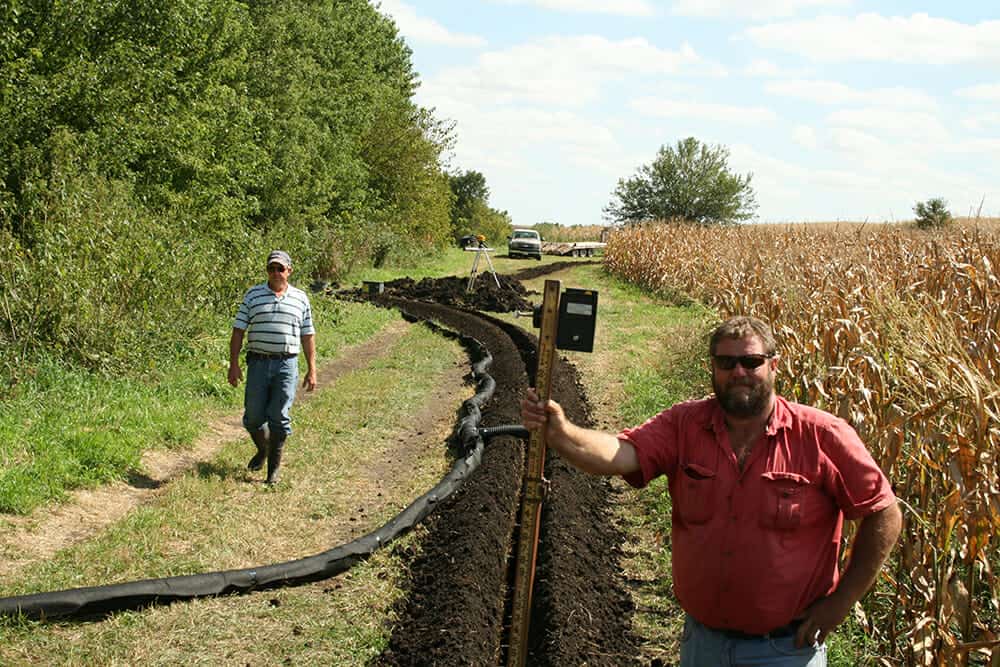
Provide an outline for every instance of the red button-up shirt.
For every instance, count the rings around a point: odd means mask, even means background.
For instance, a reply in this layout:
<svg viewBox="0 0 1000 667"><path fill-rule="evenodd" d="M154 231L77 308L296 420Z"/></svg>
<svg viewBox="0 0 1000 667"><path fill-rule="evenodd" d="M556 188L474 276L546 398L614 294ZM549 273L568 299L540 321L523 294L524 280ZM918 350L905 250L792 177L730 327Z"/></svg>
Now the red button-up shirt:
<svg viewBox="0 0 1000 667"><path fill-rule="evenodd" d="M624 479L639 488L660 474L667 474L672 501L672 563L675 593L684 610L706 626L761 635L792 621L817 599L833 591L839 578L837 559L844 518L857 519L885 508L896 501L888 481L852 428L845 421L823 411L777 398L763 443L757 443L741 472L729 441L722 410L714 398L678 404L637 427L623 431L618 437L635 445L641 469Z"/></svg>

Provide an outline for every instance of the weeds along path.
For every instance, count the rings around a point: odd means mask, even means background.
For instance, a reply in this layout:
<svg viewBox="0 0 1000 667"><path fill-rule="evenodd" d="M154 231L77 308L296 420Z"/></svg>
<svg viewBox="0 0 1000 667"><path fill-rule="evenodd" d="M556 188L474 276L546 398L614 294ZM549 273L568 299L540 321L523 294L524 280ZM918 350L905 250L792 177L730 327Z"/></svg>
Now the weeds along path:
<svg viewBox="0 0 1000 667"><path fill-rule="evenodd" d="M480 469L425 522L426 535L409 570L406 596L396 608L397 620L388 647L375 663L383 665L501 665L507 648L503 645L513 546L524 462L524 442L513 437L496 437L488 441ZM550 451L545 472L552 485L544 503L529 644L530 665L632 665L637 651L630 630L633 603L622 585L618 564L621 540L609 517L609 497L614 493L609 482L576 472ZM489 371L498 385L484 412L484 426L520 423L519 402L535 369L536 338L518 327L485 315L430 303L386 297L379 302L401 308L418 317L433 320L482 342L494 357ZM590 412L574 369L560 358L553 368L552 393L576 423L591 424Z"/></svg>
<svg viewBox="0 0 1000 667"><path fill-rule="evenodd" d="M133 473L128 479L94 489L74 491L67 502L41 508L26 516L4 516L0 522L0 577L12 577L25 566L54 556L59 550L86 539L119 520L136 507L149 502L160 493L170 481L204 461L210 460L225 443L245 437L239 413L218 417L207 424L205 434L196 441L191 448L183 451L157 450L144 453L140 472ZM388 350L390 342L400 336L409 325L399 320L388 326L370 340L346 350L336 359L319 366L319 391L338 377L369 364ZM312 395L306 392L299 392L298 402L307 401Z"/></svg>

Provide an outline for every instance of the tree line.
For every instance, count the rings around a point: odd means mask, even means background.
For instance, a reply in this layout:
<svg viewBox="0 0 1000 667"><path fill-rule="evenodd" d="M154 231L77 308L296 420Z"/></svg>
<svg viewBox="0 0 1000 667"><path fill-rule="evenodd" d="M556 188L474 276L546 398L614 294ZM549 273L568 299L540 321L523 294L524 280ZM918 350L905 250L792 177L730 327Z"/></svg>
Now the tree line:
<svg viewBox="0 0 1000 667"><path fill-rule="evenodd" d="M269 248L282 247L294 255L298 277L336 280L362 266L382 264L393 255L432 252L467 234L481 234L500 245L511 230L511 216L488 205L489 189L480 171L447 172L447 155L455 140L452 124L413 101L419 77L394 23L366 0L8 0L0 6L0 254L0 344L6 349L0 373L16 376L21 360L41 351L97 369L152 359L217 325L216 318L230 311ZM707 148L690 139L662 150L654 163L622 182L605 214L619 222L668 217L741 219L754 204L748 178L729 175L723 149ZM667 195L681 198L673 209L655 204ZM679 175L693 187L675 188Z"/></svg>
<svg viewBox="0 0 1000 667"><path fill-rule="evenodd" d="M40 349L95 367L157 354L157 349L198 334L210 318L229 311L269 248L283 247L293 254L298 276L335 279L366 263L379 264L395 253L432 250L450 243L471 219L503 217L474 196L456 208L455 177L445 170L453 127L413 101L419 79L395 24L365 0L65 0L8 0L0 5L0 292L0 346L15 353L6 356L6 372L14 372L18 360Z"/></svg>

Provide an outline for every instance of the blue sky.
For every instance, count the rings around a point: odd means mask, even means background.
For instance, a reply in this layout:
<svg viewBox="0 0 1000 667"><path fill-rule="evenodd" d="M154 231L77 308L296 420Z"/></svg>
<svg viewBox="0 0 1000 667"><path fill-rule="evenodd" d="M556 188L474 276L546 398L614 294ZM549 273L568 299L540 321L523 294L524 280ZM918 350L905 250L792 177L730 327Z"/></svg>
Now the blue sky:
<svg viewBox="0 0 1000 667"><path fill-rule="evenodd" d="M456 144L448 167L453 171L473 169L484 173L491 191L491 206L510 212L516 226L548 221L564 224L599 224L617 182L653 160L659 148L689 136L729 148L732 171L752 174L762 222L855 220L892 221L911 219L914 202L943 196L956 216L982 209L984 216L1000 217L1000 10L996 0L939 2L869 0L371 0L397 23L421 80L416 101L455 123Z"/></svg>

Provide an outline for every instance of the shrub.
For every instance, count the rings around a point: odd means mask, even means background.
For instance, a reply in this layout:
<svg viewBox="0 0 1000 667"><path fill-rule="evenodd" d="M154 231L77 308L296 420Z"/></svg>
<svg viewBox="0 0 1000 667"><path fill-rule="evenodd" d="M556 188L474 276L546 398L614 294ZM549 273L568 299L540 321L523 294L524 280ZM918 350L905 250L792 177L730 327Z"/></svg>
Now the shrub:
<svg viewBox="0 0 1000 667"><path fill-rule="evenodd" d="M756 196L751 185L751 173L741 176L731 172L728 165L729 151L723 146L712 146L691 137L677 142L676 146L661 146L655 159L651 164L641 166L632 178L619 180L611 201L603 210L606 219L616 223L634 223L658 220L679 220L704 224L736 223L753 219L757 207Z"/></svg>
<svg viewBox="0 0 1000 667"><path fill-rule="evenodd" d="M918 202L913 208L916 215L915 223L918 228L925 229L942 228L952 223L953 219L951 214L947 208L947 202L941 198L933 198L923 202Z"/></svg>

